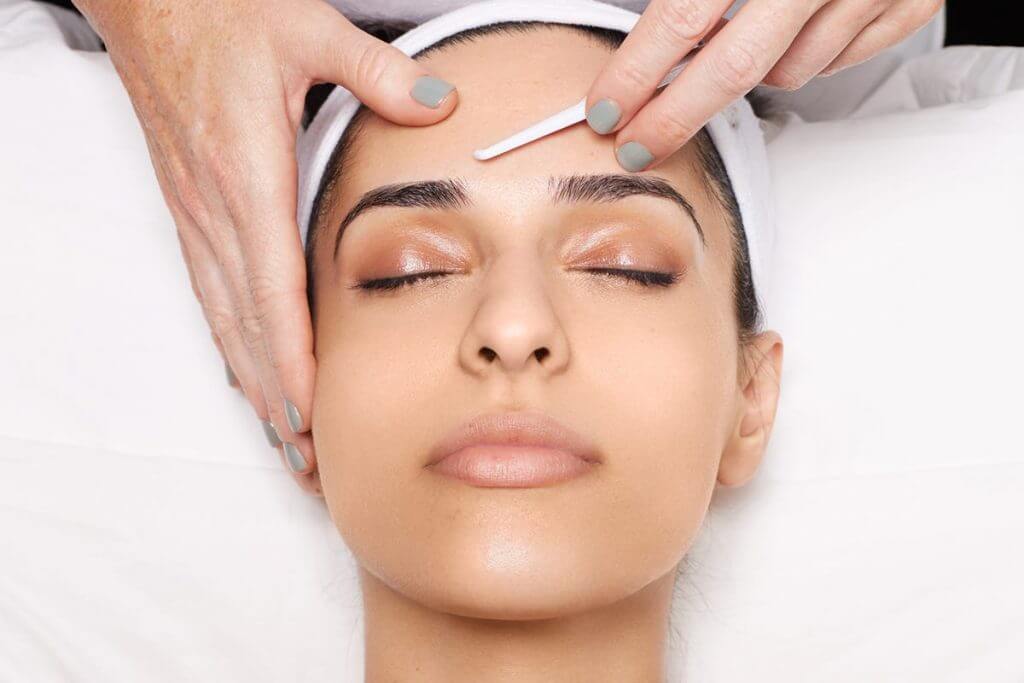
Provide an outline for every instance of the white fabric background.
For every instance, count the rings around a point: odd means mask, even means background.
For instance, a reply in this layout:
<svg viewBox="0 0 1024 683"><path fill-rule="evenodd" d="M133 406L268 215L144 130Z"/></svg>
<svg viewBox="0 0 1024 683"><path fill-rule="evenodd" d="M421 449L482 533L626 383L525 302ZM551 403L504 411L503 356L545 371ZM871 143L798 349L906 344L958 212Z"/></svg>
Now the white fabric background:
<svg viewBox="0 0 1024 683"><path fill-rule="evenodd" d="M1020 49L955 48L905 64L856 107L851 121L783 121L769 146L779 217L769 321L787 341L779 422L762 471L747 488L717 491L708 520L690 556L694 569L677 605L670 670L672 683L943 681L1018 683L1024 678L1024 506L1024 454L1019 435L1024 362L1014 348L1024 331L1019 309L1024 226L1019 200L1024 167L1023 92L1024 67ZM133 111L105 55L70 50L48 11L23 1L0 6L0 535L0 681L300 681L311 683L362 680L362 627L352 559L320 502L298 491L242 398L228 387L187 277Z"/></svg>

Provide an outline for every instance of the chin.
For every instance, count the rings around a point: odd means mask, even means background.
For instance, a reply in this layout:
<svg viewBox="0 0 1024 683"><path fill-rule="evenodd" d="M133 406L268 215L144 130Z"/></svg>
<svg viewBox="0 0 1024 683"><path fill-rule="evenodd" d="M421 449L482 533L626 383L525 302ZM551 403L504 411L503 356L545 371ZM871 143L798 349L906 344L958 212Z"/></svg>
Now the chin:
<svg viewBox="0 0 1024 683"><path fill-rule="evenodd" d="M466 571L464 579L455 581L448 577L431 577L437 584L428 587L423 595L407 596L435 611L469 618L514 621L538 620L563 617L588 611L616 601L627 596L609 597L602 588L574 582L564 576L550 576L543 572L512 577L503 576L487 571Z"/></svg>
<svg viewBox="0 0 1024 683"><path fill-rule="evenodd" d="M563 617L592 610L624 599L647 584L649 578L624 574L634 568L619 567L610 572L607 563L585 547L561 539L555 543L543 543L536 535L521 535L510 532L503 534L481 534L473 538L461 537L455 545L438 544L428 558L410 564L426 568L414 577L392 577L400 580L386 582L410 599L434 611L470 618L515 621Z"/></svg>

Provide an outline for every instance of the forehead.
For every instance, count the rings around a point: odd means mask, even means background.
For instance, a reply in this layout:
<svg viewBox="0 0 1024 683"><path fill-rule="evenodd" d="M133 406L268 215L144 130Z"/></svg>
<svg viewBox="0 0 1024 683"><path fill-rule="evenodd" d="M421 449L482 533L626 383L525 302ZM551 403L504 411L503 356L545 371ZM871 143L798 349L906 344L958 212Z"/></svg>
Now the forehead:
<svg viewBox="0 0 1024 683"><path fill-rule="evenodd" d="M459 105L446 120L427 127L398 126L372 114L366 117L348 152L344 178L332 199L339 204L349 204L365 191L386 184L452 177L491 187L505 187L512 191L517 186L545 184L551 176L623 172L614 157L614 136L599 136L582 123L485 162L475 160L471 153L579 101L610 56L611 48L597 39L567 27L549 26L519 32L490 34L447 46L418 60L431 71L458 86ZM685 186L697 178L695 153L689 144L651 173Z"/></svg>

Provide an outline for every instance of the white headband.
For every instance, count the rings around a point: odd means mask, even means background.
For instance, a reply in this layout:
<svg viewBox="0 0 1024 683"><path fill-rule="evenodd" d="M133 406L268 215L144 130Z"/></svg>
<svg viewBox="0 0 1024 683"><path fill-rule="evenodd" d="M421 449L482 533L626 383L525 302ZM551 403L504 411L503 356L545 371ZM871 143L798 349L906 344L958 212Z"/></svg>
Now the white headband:
<svg viewBox="0 0 1024 683"><path fill-rule="evenodd" d="M762 302L769 256L774 240L774 226L769 171L764 138L759 121L745 98L740 98L708 122L706 127L726 169L742 216L751 264L752 276L758 299ZM636 13L592 0L486 0L439 16L422 24L399 37L392 44L404 53L411 56L452 35L474 28L509 21L532 21L581 25L630 32L640 17ZM304 245L309 226L310 216L323 173L334 150L360 103L351 92L339 86L327 98L306 130L301 132L296 144L299 172L297 219Z"/></svg>

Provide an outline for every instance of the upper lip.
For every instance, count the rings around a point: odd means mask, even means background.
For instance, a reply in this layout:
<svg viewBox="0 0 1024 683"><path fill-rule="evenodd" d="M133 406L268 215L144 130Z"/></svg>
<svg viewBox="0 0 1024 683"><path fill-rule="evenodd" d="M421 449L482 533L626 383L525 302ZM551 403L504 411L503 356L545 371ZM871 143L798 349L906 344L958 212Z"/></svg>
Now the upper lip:
<svg viewBox="0 0 1024 683"><path fill-rule="evenodd" d="M453 453L470 446L481 445L527 446L551 448L567 451L588 462L602 462L601 457L592 443L583 436L544 413L532 411L520 411L480 415L462 424L451 432L432 449L428 466L436 463Z"/></svg>

